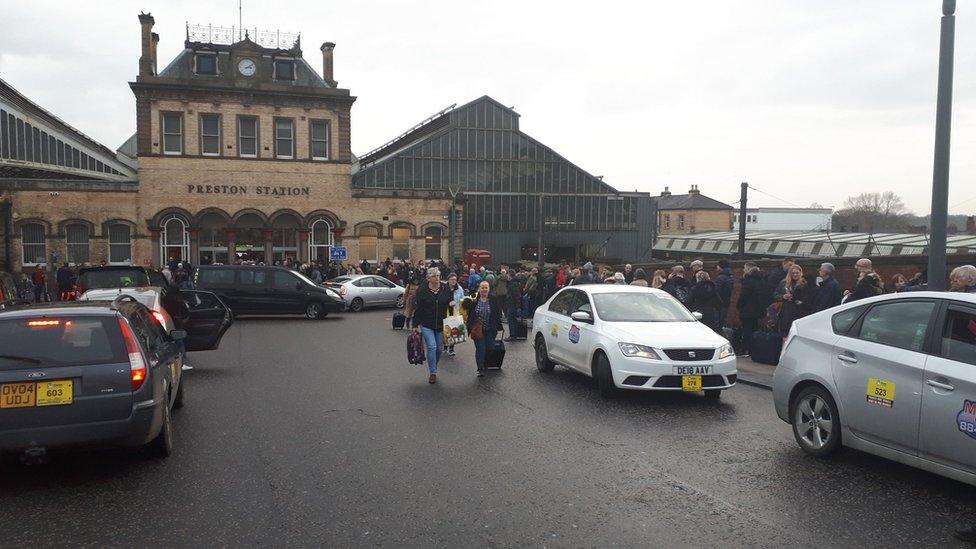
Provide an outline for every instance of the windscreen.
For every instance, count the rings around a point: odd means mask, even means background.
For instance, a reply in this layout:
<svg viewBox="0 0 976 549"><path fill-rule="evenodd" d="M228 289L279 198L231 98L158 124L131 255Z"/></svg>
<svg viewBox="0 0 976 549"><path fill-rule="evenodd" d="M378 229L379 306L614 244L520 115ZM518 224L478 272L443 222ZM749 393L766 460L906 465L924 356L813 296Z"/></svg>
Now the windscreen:
<svg viewBox="0 0 976 549"><path fill-rule="evenodd" d="M0 371L70 365L126 362L127 358L116 317L112 316L98 317L68 317L0 320Z"/></svg>
<svg viewBox="0 0 976 549"><path fill-rule="evenodd" d="M79 277L78 284L84 290L99 288L142 287L151 285L147 276L143 270L139 269L111 269L107 270L95 270L82 272Z"/></svg>
<svg viewBox="0 0 976 549"><path fill-rule="evenodd" d="M593 293L592 295L599 318L605 321L614 322L694 322L694 318L681 303L667 294L623 292L619 293Z"/></svg>

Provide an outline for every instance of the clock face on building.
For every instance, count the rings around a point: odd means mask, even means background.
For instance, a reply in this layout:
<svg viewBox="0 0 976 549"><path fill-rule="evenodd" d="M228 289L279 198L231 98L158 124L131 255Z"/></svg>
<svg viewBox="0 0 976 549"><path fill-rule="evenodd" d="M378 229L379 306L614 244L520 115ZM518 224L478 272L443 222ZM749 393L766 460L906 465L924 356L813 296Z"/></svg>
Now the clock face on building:
<svg viewBox="0 0 976 549"><path fill-rule="evenodd" d="M250 59L245 58L240 60L238 64L238 69L240 73L245 76L251 76L255 73L256 69L256 65L254 61Z"/></svg>

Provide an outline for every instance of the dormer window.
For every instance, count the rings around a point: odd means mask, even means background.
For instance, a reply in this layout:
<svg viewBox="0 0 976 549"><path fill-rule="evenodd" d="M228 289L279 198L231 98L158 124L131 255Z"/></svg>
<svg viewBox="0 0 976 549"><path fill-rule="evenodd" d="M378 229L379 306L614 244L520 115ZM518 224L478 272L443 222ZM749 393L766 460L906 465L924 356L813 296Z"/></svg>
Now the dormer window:
<svg viewBox="0 0 976 549"><path fill-rule="evenodd" d="M295 81L295 61L290 59L280 59L274 61L274 77L276 80Z"/></svg>
<svg viewBox="0 0 976 549"><path fill-rule="evenodd" d="M195 56L195 70L196 74L207 75L217 75L217 55L213 53L197 53Z"/></svg>

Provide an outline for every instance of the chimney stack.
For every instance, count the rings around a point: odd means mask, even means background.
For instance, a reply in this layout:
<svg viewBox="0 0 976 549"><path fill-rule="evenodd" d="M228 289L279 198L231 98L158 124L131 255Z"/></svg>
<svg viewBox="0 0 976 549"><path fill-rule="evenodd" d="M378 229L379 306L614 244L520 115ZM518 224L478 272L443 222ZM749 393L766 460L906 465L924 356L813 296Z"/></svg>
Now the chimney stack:
<svg viewBox="0 0 976 549"><path fill-rule="evenodd" d="M691 185L691 187L689 191L688 192L689 195L696 195L700 194L700 192L697 186L698 185Z"/></svg>
<svg viewBox="0 0 976 549"><path fill-rule="evenodd" d="M337 87L337 82L334 78L333 67L333 51L336 43L328 42L322 44L321 49L323 56L323 78L327 84L333 87Z"/></svg>
<svg viewBox="0 0 976 549"><path fill-rule="evenodd" d="M138 17L141 25L141 55L139 59L139 76L150 76L154 74L152 49L153 51L152 34L152 28L154 24L154 19L150 13L140 13Z"/></svg>
<svg viewBox="0 0 976 549"><path fill-rule="evenodd" d="M158 75L158 68L157 64L158 60L157 51L157 46L159 39L159 35L154 32L151 35L151 55L152 59L153 75Z"/></svg>
<svg viewBox="0 0 976 549"><path fill-rule="evenodd" d="M670 196L671 194L671 193L668 186L665 186L664 191L660 193L662 194L659 196Z"/></svg>

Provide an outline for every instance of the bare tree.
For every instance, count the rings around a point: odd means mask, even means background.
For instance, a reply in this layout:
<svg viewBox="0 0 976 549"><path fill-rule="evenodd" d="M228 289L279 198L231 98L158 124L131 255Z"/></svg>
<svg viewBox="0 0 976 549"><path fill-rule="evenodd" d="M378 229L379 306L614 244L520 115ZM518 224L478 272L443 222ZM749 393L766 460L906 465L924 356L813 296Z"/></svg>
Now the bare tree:
<svg viewBox="0 0 976 549"><path fill-rule="evenodd" d="M910 213L899 196L890 190L880 193L864 193L846 198L841 210L835 213L834 226L843 230L870 232L905 230L910 223Z"/></svg>

